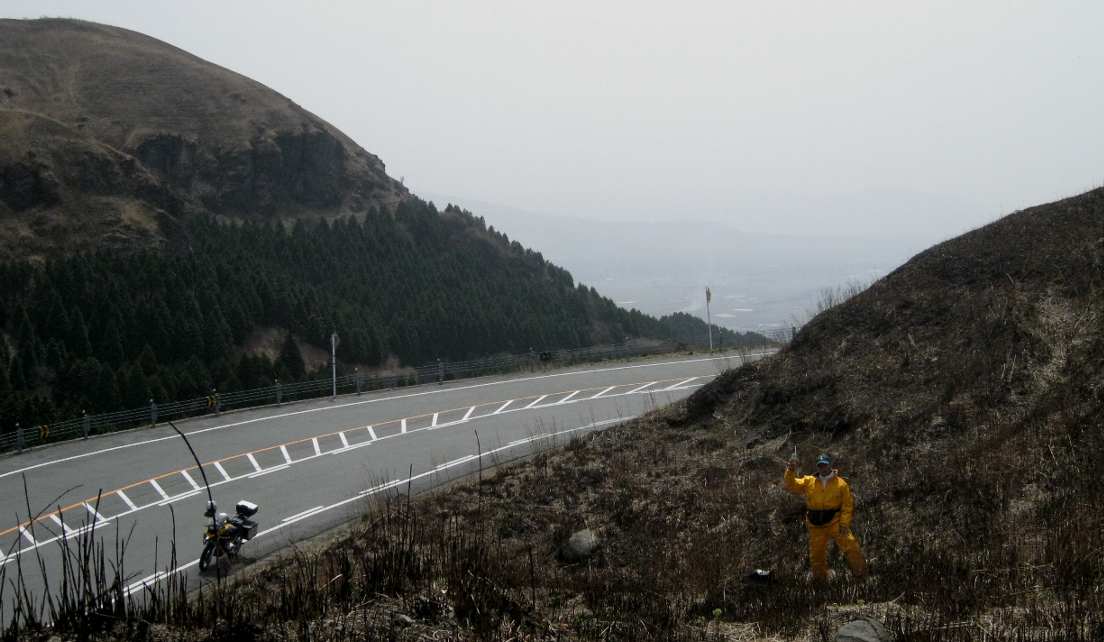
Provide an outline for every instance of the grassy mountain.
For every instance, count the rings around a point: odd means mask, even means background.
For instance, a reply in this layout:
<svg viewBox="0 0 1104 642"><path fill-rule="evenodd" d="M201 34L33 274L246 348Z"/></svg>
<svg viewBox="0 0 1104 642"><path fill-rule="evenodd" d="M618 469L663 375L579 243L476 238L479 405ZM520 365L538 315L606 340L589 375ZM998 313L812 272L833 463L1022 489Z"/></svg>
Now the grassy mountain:
<svg viewBox="0 0 1104 642"><path fill-rule="evenodd" d="M93 248L157 245L169 237L176 222L200 212L235 218L299 217L306 215L362 214L374 206L390 212L408 193L385 173L383 163L329 124L265 86L147 36L120 28L73 20L0 20L0 129L5 144L0 148L0 258L38 257Z"/></svg>

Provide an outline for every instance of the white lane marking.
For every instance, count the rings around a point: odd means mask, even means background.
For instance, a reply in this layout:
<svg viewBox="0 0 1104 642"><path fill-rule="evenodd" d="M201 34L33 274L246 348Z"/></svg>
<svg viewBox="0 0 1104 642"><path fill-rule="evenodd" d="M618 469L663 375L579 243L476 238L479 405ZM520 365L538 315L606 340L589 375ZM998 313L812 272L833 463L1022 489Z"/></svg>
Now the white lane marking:
<svg viewBox="0 0 1104 642"><path fill-rule="evenodd" d="M641 391L659 382L657 381L653 381L641 385L637 387L625 394L630 395Z"/></svg>
<svg viewBox="0 0 1104 642"><path fill-rule="evenodd" d="M344 448L349 448L350 445L346 437L344 432L339 432L338 434L342 443Z"/></svg>
<svg viewBox="0 0 1104 642"><path fill-rule="evenodd" d="M609 386L603 390L592 397L589 399L596 399L603 396L605 394L614 389L617 386Z"/></svg>
<svg viewBox="0 0 1104 642"><path fill-rule="evenodd" d="M151 479L147 481L154 489L165 501L170 497L159 484L155 479Z"/></svg>
<svg viewBox="0 0 1104 642"><path fill-rule="evenodd" d="M224 478L224 480L228 480L232 479L231 476L227 472L219 461L215 461L213 465L219 472Z"/></svg>
<svg viewBox="0 0 1104 642"><path fill-rule="evenodd" d="M320 456L321 454L319 443L317 437L313 437L312 442L315 454L315 456Z"/></svg>
<svg viewBox="0 0 1104 642"><path fill-rule="evenodd" d="M201 488L198 484L186 470L181 470L180 473L193 488L193 489L198 491Z"/></svg>
<svg viewBox="0 0 1104 642"><path fill-rule="evenodd" d="M91 505L87 503L83 503L84 508L88 511L93 518L94 521L98 521L105 522L109 521L102 515Z"/></svg>
<svg viewBox="0 0 1104 642"><path fill-rule="evenodd" d="M371 438L371 441L376 441L378 438L375 432L374 431L373 426L370 425L366 427L366 429L369 434Z"/></svg>
<svg viewBox="0 0 1104 642"><path fill-rule="evenodd" d="M73 534L74 530L67 525L55 514L50 514L49 516L52 521L58 526L62 528L63 533L67 536L71 536Z"/></svg>
<svg viewBox="0 0 1104 642"><path fill-rule="evenodd" d="M724 356L651 363L571 371L511 379L461 386L442 388L413 393L402 394L301 410L260 417L199 429L185 433L187 436L228 429L244 425L312 413L336 410L360 405L413 398L429 395L446 393L569 376L698 363L713 361L725 361L735 358L744 359L739 355ZM120 450L176 439L176 433L167 436L110 447L35 464L0 474L0 479L43 467ZM749 357L770 355L774 352L760 352L745 355Z"/></svg>
<svg viewBox="0 0 1104 642"><path fill-rule="evenodd" d="M250 462L257 472L262 471L262 468L257 461L252 453L247 453L247 457Z"/></svg>
<svg viewBox="0 0 1104 642"><path fill-rule="evenodd" d="M403 434L407 433L407 420L408 419L405 418L401 419L401 433Z"/></svg>
<svg viewBox="0 0 1104 642"><path fill-rule="evenodd" d="M297 520L299 518L304 517L314 512L324 508L324 505L319 505L296 514L283 518L280 522L288 522Z"/></svg>
<svg viewBox="0 0 1104 642"><path fill-rule="evenodd" d="M131 511L138 511L138 506L121 490L117 490L115 494L128 506Z"/></svg>
<svg viewBox="0 0 1104 642"><path fill-rule="evenodd" d="M169 505L200 494L202 492L199 488L180 495L175 496L167 500L157 503L157 506L162 507Z"/></svg>
<svg viewBox="0 0 1104 642"><path fill-rule="evenodd" d="M441 464L437 465L434 470L438 471L442 470L476 459L478 455L469 455Z"/></svg>
<svg viewBox="0 0 1104 642"><path fill-rule="evenodd" d="M568 395L556 403L559 404L564 404L576 396L580 391L577 390Z"/></svg>
<svg viewBox="0 0 1104 642"><path fill-rule="evenodd" d="M430 427L436 427L437 425L439 414L438 412L434 412L432 416Z"/></svg>
<svg viewBox="0 0 1104 642"><path fill-rule="evenodd" d="M467 411L460 421L467 421L471 416L476 407L477 406L471 406Z"/></svg>
<svg viewBox="0 0 1104 642"><path fill-rule="evenodd" d="M31 533L25 528L19 525L18 529L21 535L33 546L37 546L37 543Z"/></svg>
<svg viewBox="0 0 1104 642"><path fill-rule="evenodd" d="M293 463L288 451L285 445L280 445L280 450L287 464Z"/></svg>
<svg viewBox="0 0 1104 642"><path fill-rule="evenodd" d="M500 406L497 410L492 413L496 415L501 413L515 400L508 400Z"/></svg>
<svg viewBox="0 0 1104 642"><path fill-rule="evenodd" d="M548 396L549 395L542 395L522 409L528 409L532 408Z"/></svg>
<svg viewBox="0 0 1104 642"><path fill-rule="evenodd" d="M680 388L685 385L699 378L700 377L691 377L680 382L662 389L666 391L669 390L674 390Z"/></svg>
<svg viewBox="0 0 1104 642"><path fill-rule="evenodd" d="M247 476L248 479L253 479L289 468L289 464L284 464L265 469L262 471Z"/></svg>
<svg viewBox="0 0 1104 642"><path fill-rule="evenodd" d="M411 483L419 479L438 473L438 468L403 479L399 479L362 491L354 496L313 511L311 515L322 513L338 508L361 499L365 497L399 485ZM198 560L193 560L174 569L153 574L128 586L127 591L128 596L134 591L186 570L198 564ZM526 441L531 441L554 438L561 435L589 429L595 429L608 425L633 420L635 416L604 420L578 427L544 435L539 435ZM286 521L257 533L254 539L270 534L294 523L290 521ZM490 455L509 449L514 446L508 445L490 451L483 454Z"/></svg>

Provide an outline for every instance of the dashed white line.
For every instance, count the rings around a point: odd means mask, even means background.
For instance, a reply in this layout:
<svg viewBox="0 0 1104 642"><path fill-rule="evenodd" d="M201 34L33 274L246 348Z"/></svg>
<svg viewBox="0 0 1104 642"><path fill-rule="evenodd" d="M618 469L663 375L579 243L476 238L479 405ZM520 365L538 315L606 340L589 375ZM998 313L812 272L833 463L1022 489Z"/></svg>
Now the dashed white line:
<svg viewBox="0 0 1104 642"><path fill-rule="evenodd" d="M287 464L291 464L293 462L285 445L280 445L280 450Z"/></svg>
<svg viewBox="0 0 1104 642"><path fill-rule="evenodd" d="M97 510L91 505L87 503L83 503L84 508L88 511L95 521L99 521L104 522L108 521L104 516L97 512Z"/></svg>
<svg viewBox="0 0 1104 642"><path fill-rule="evenodd" d="M74 530L67 525L55 514L48 515L52 521L58 526L62 528L63 532L68 536L73 534Z"/></svg>
<svg viewBox="0 0 1104 642"><path fill-rule="evenodd" d="M576 396L580 391L577 390L571 393L556 403L559 404L564 404Z"/></svg>
<svg viewBox="0 0 1104 642"><path fill-rule="evenodd" d="M371 438L371 441L376 441L378 438L375 432L374 431L373 426L369 425L365 427Z"/></svg>
<svg viewBox="0 0 1104 642"><path fill-rule="evenodd" d="M637 387L625 394L630 395L636 393L645 389L659 382L657 381L653 381L641 385Z"/></svg>
<svg viewBox="0 0 1104 642"><path fill-rule="evenodd" d="M228 481L232 479L231 477L223 467L220 462L216 461L213 465L224 478L224 480Z"/></svg>
<svg viewBox="0 0 1104 642"><path fill-rule="evenodd" d="M673 390L681 387L699 378L700 377L691 377L676 384L667 387L662 390Z"/></svg>
<svg viewBox="0 0 1104 642"><path fill-rule="evenodd" d="M403 434L407 433L407 420L408 419L405 418L401 419L401 433Z"/></svg>
<svg viewBox="0 0 1104 642"><path fill-rule="evenodd" d="M469 419L476 407L477 406L471 406L462 418L461 421L466 421Z"/></svg>
<svg viewBox="0 0 1104 642"><path fill-rule="evenodd" d="M492 414L496 415L502 413L506 408L512 404L514 400L509 400L504 403L496 410Z"/></svg>
<svg viewBox="0 0 1104 642"><path fill-rule="evenodd" d="M528 409L532 408L538 404L549 395L542 395L536 399L532 402L527 405L524 409Z"/></svg>
<svg viewBox="0 0 1104 642"><path fill-rule="evenodd" d="M339 432L338 434L342 443L344 448L349 448L349 443L346 437L344 432Z"/></svg>
<svg viewBox="0 0 1104 642"><path fill-rule="evenodd" d="M316 437L311 439L313 445L315 456L320 456L321 454L318 438Z"/></svg>
<svg viewBox="0 0 1104 642"><path fill-rule="evenodd" d="M431 427L436 427L438 422L439 413L438 412L434 412L432 416L431 423Z"/></svg>
<svg viewBox="0 0 1104 642"><path fill-rule="evenodd" d="M247 453L247 457L250 462L257 472L262 471L262 468L257 461L252 453Z"/></svg>
<svg viewBox="0 0 1104 642"><path fill-rule="evenodd" d="M115 494L128 506L131 511L138 511L138 506L121 490L117 490Z"/></svg>
<svg viewBox="0 0 1104 642"><path fill-rule="evenodd" d="M37 546L37 543L31 533L25 528L19 525L18 529L21 535L33 546Z"/></svg>
<svg viewBox="0 0 1104 642"><path fill-rule="evenodd" d="M592 397L589 399L596 399L603 396L604 395L615 388L617 386L609 386L603 390Z"/></svg>
<svg viewBox="0 0 1104 642"><path fill-rule="evenodd" d="M156 480L151 479L147 481L154 489L165 500L169 499L170 497L164 490Z"/></svg>
<svg viewBox="0 0 1104 642"><path fill-rule="evenodd" d="M186 470L181 470L180 472L187 482L192 486L194 490L199 490L200 486L197 483L192 477Z"/></svg>

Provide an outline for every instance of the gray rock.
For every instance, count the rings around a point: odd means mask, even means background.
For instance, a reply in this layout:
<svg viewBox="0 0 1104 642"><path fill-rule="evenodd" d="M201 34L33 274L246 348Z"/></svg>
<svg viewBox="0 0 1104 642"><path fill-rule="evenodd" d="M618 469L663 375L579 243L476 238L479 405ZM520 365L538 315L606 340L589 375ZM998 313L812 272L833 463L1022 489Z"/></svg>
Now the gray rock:
<svg viewBox="0 0 1104 642"><path fill-rule="evenodd" d="M837 631L836 642L888 642L893 639L887 628L879 621L869 618L863 618L847 622Z"/></svg>
<svg viewBox="0 0 1104 642"><path fill-rule="evenodd" d="M583 529L572 534L563 547L561 552L563 558L567 561L581 561L589 558L598 547L600 543L596 534L591 529Z"/></svg>

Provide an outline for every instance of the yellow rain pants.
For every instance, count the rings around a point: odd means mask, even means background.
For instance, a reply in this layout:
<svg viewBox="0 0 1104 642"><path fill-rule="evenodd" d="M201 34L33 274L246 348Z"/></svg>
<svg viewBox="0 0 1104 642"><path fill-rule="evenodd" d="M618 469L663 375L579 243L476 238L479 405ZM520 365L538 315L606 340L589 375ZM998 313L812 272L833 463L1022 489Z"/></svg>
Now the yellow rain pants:
<svg viewBox="0 0 1104 642"><path fill-rule="evenodd" d="M810 565L814 579L823 580L828 578L827 551L829 540L834 540L840 551L845 557L853 574L857 577L865 577L867 569L865 560L860 549L858 540L850 530L841 528L838 518L827 525L822 527L814 526L806 522L809 538L809 545Z"/></svg>

